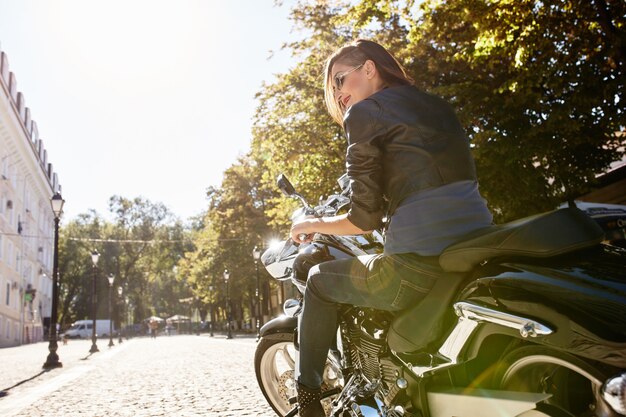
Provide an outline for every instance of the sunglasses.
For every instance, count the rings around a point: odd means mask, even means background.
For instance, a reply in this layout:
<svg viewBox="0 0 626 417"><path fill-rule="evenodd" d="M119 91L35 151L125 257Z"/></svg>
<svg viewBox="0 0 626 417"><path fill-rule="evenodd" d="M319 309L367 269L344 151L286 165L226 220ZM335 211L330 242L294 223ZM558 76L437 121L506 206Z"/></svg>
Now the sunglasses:
<svg viewBox="0 0 626 417"><path fill-rule="evenodd" d="M342 73L336 74L334 78L334 86L336 90L337 91L341 90L344 84L345 78L346 76L355 71L361 68L364 64L363 62L362 64L361 64L350 69Z"/></svg>

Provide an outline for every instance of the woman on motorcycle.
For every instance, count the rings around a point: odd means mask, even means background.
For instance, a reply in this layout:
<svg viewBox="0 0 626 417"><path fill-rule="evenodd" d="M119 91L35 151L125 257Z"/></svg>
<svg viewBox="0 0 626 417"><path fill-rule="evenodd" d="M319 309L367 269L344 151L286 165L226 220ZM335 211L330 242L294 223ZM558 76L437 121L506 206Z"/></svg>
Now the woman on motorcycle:
<svg viewBox="0 0 626 417"><path fill-rule="evenodd" d="M419 90L396 59L382 45L366 40L358 40L341 48L327 59L325 71L325 99L328 111L335 121L343 126L348 142L346 164L351 186L351 208L347 214L328 218L310 218L294 224L291 230L291 238L300 243L310 241L312 234L347 235L362 234L382 227L384 216L388 219L384 254L321 263L310 270L298 325L299 355L296 371L299 416L325 416L320 400L324 365L337 328L337 312L339 304L350 304L392 311L404 309L420 301L432 287L440 272L437 260L442 250L470 231L490 225L493 219L478 189L475 169L467 138L452 108L443 100Z"/></svg>

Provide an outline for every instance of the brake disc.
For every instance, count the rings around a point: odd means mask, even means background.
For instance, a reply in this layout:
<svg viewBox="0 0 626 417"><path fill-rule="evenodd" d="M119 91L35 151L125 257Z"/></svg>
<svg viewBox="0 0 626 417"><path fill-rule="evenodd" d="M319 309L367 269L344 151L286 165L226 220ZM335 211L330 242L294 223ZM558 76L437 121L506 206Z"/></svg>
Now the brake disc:
<svg viewBox="0 0 626 417"><path fill-rule="evenodd" d="M286 404L290 404L289 400L296 394L295 385L295 375L294 370L288 370L281 374L278 383L278 392L280 396L285 402Z"/></svg>

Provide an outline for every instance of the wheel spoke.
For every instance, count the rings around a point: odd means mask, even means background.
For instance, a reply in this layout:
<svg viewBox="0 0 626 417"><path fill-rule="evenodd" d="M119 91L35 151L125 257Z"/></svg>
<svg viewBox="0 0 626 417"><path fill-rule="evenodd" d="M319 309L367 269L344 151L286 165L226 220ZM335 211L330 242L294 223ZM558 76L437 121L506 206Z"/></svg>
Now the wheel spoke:
<svg viewBox="0 0 626 417"><path fill-rule="evenodd" d="M294 359L289 351L289 345L285 345L281 350L283 355L283 357L287 363L287 364L291 369L295 369L295 361Z"/></svg>

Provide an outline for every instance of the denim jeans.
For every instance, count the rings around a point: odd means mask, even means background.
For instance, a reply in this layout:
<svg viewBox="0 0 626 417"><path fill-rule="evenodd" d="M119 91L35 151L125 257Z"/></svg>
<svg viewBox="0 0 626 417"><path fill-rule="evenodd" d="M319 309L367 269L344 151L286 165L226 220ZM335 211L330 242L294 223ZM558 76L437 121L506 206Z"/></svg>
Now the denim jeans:
<svg viewBox="0 0 626 417"><path fill-rule="evenodd" d="M442 272L437 262L437 257L424 257L410 253L411 254L375 255L367 255L349 259L325 262L315 266L310 270L304 296L304 307L298 319L299 356L296 365L296 379L302 384L310 388L317 388L321 386L323 372L328 352L337 330L337 317L339 304L348 304L390 311L398 311L414 305L424 298L433 286L436 279Z"/></svg>

